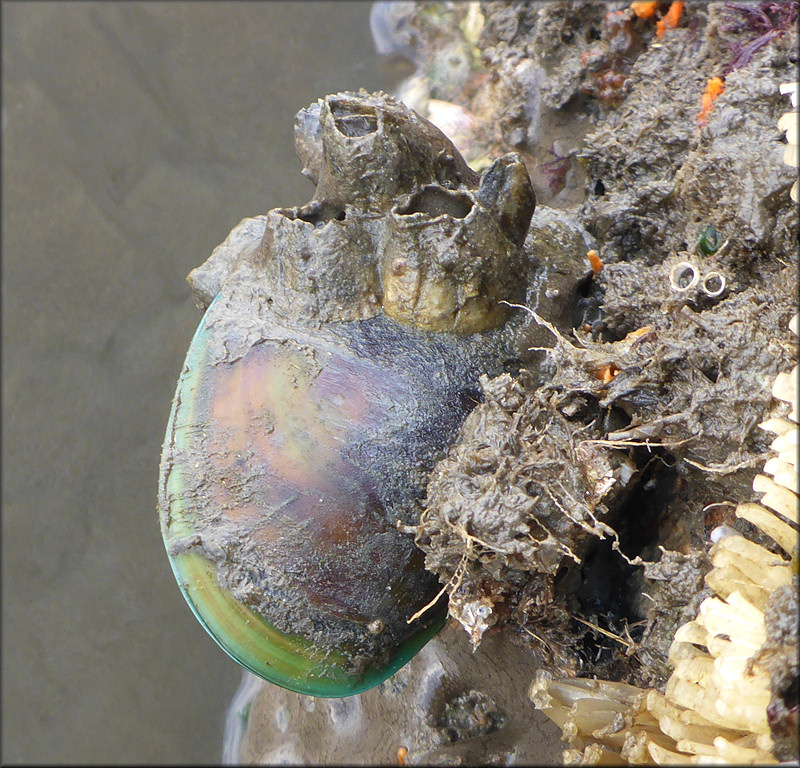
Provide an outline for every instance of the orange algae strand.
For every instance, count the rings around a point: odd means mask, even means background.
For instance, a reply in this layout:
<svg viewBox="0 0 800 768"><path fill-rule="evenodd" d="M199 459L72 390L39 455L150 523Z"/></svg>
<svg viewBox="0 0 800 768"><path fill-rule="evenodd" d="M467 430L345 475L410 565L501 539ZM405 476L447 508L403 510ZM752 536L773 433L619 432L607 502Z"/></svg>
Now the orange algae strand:
<svg viewBox="0 0 800 768"><path fill-rule="evenodd" d="M714 76L708 80L705 91L702 97L702 102L701 109L697 116L698 126L702 127L706 125L708 117L719 95L724 91L725 87L724 81L719 76Z"/></svg>
<svg viewBox="0 0 800 768"><path fill-rule="evenodd" d="M675 0L670 6L664 17L657 22L657 38L661 39L667 28L672 29L676 28L682 13L684 4L683 0Z"/></svg>
<svg viewBox="0 0 800 768"><path fill-rule="evenodd" d="M658 0L644 0L646 1L632 2L630 6L631 9L638 18L648 19L654 16L658 5Z"/></svg>
<svg viewBox="0 0 800 768"><path fill-rule="evenodd" d="M587 258L589 262L594 275L596 276L603 268L603 263L597 252L594 250L589 250L587 253Z"/></svg>

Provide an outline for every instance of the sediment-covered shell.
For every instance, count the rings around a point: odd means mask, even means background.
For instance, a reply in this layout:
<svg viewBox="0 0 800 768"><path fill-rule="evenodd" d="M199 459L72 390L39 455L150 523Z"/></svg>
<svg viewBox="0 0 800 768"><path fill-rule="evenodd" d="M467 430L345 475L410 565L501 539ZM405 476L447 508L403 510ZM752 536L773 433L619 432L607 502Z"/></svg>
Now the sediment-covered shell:
<svg viewBox="0 0 800 768"><path fill-rule="evenodd" d="M431 125L385 96L338 94L300 112L296 125L298 153L318 191L311 203L246 220L190 279L207 310L190 347L173 403L162 456L159 505L163 537L179 585L200 622L234 659L268 680L301 693L335 697L360 692L382 681L407 661L444 623L444 603L409 621L440 592L436 578L424 570L422 553L396 524L416 524L428 474L477 400L479 375L500 370L510 348L499 298L513 299L525 267L520 247L535 204L519 158L503 158L478 181L446 138ZM406 263L404 290L391 287L399 263Z"/></svg>

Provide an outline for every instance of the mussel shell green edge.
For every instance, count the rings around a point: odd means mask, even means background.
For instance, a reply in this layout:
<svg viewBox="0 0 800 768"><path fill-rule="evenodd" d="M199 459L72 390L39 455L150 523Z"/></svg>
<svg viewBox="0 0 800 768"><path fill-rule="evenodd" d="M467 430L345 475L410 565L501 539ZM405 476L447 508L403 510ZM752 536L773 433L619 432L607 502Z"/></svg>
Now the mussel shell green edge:
<svg viewBox="0 0 800 768"><path fill-rule="evenodd" d="M411 638L398 649L394 657L387 666L370 670L356 677L348 676L344 669L346 665L341 654L323 651L297 635L286 635L272 626L262 617L236 600L230 592L218 585L213 565L200 555L188 553L169 558L172 568L185 599L200 622L211 636L230 657L253 673L275 684L298 693L321 697L341 697L363 692L382 682L407 663L444 626L444 615Z"/></svg>

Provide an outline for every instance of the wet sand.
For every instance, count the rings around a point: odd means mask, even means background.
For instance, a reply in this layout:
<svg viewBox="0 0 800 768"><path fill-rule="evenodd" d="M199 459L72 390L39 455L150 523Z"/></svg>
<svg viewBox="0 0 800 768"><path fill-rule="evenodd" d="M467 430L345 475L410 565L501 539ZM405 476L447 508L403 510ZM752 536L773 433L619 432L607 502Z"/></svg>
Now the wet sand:
<svg viewBox="0 0 800 768"><path fill-rule="evenodd" d="M292 122L296 110L322 95L342 89L391 87L369 37L369 3L3 3L3 204L2 327L3 333L2 700L3 762L216 762L221 756L224 711L240 681L240 669L209 639L182 600L163 551L155 509L158 460L172 394L188 343L200 317L184 279L241 218L307 200L312 191L294 156Z"/></svg>

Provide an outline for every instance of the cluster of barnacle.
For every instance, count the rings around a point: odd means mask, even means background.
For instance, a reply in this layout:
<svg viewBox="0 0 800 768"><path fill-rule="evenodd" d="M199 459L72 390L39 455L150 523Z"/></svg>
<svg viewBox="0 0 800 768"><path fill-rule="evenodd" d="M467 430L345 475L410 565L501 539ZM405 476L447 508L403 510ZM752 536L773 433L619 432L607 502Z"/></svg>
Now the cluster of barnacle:
<svg viewBox="0 0 800 768"><path fill-rule="evenodd" d="M536 203L526 169L517 154L498 159L480 176L471 170L448 138L429 122L386 95L362 92L331 95L298 112L295 124L297 154L317 191L308 203L244 220L189 280L206 312L191 344L173 402L162 457L158 502L164 543L179 586L203 625L228 654L256 674L296 692L320 696L348 696L379 684L412 657L444 622L444 604L418 612L439 589L434 576L423 571L421 555L395 523L414 523L428 473L473 404L471 396L480 373L502 371L511 343L510 309L500 301L521 298L528 261L522 247ZM497 280L510 290L493 291Z"/></svg>
<svg viewBox="0 0 800 768"><path fill-rule="evenodd" d="M798 634L798 488L797 473L798 401L796 366L792 372L777 375L772 390L774 397L791 405L790 413L770 418L760 426L776 435L771 447L773 453L752 485L762 496L760 503L739 503L735 515L748 521L777 545L761 544L724 526L712 531L712 568L705 581L715 594L702 603L696 618L678 628L668 654L674 669L663 693L612 681L560 678L543 671L536 676L530 692L533 702L561 728L568 746L563 755L568 764L589 764L621 760L631 763L686 764L714 762L760 764L796 759L798 750ZM798 333L797 315L789 326Z"/></svg>

